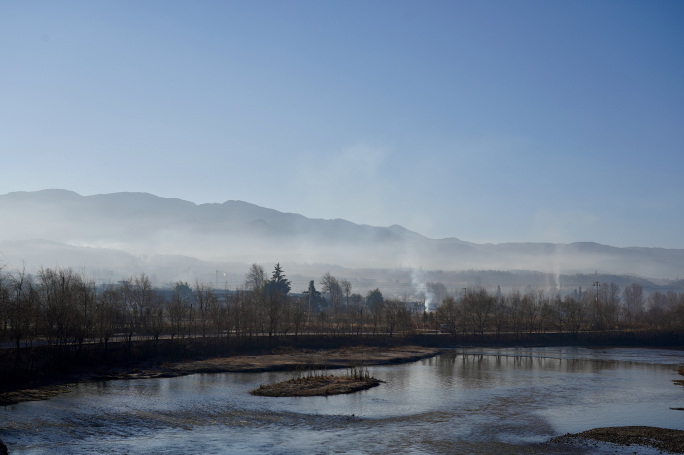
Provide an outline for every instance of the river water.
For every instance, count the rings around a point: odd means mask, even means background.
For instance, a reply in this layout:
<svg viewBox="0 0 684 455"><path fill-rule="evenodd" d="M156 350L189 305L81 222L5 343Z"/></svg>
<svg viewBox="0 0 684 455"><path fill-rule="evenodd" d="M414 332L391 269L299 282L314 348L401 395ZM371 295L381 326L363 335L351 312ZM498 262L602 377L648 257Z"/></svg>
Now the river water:
<svg viewBox="0 0 684 455"><path fill-rule="evenodd" d="M684 388L671 382L681 377L674 370L684 364L684 351L639 349L525 348L484 349L458 349L436 357L405 365L368 367L372 375L387 382L378 387L354 394L325 397L275 398L251 396L248 392L259 385L292 378L290 373L253 373L199 374L176 378L101 382L75 385L72 392L42 402L28 402L0 409L0 437L8 446L11 454L84 454L103 453L126 454L227 454L374 453L380 454L491 453L566 453L579 450L596 453L634 453L635 448L621 448L607 445L571 447L547 443L550 437L603 426L646 425L684 430L684 411L670 408L684 408ZM641 449L637 453L658 453Z"/></svg>

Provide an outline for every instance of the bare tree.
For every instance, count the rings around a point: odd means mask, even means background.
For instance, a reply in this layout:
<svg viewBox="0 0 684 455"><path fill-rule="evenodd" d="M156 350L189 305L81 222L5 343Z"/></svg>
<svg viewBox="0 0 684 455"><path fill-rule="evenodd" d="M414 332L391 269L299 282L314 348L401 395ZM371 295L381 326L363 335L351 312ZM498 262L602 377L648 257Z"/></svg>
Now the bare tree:
<svg viewBox="0 0 684 455"><path fill-rule="evenodd" d="M188 317L191 294L192 292L187 283L177 282L174 287L170 301L166 308L171 326L171 340L173 341L177 335L180 339L184 337L184 323Z"/></svg>
<svg viewBox="0 0 684 455"><path fill-rule="evenodd" d="M539 327L541 332L544 333L551 327L553 327L555 320L555 314L554 307L551 301L550 297L545 295L540 303L541 307L540 306Z"/></svg>
<svg viewBox="0 0 684 455"><path fill-rule="evenodd" d="M121 321L122 313L120 292L118 288L114 286L108 286L102 293L99 298L99 303L96 308L95 325L97 335L100 341L104 346L105 353L107 352L109 340L116 332Z"/></svg>
<svg viewBox="0 0 684 455"><path fill-rule="evenodd" d="M681 316L678 311L679 305L680 297L677 292L670 290L666 296L667 303L666 304L669 324L670 328L675 329L679 328L682 321Z"/></svg>
<svg viewBox="0 0 684 455"><path fill-rule="evenodd" d="M463 303L472 321L473 329L478 331L482 335L489 326L492 312L496 299L487 293L486 289L483 288L479 288L468 293L464 299Z"/></svg>
<svg viewBox="0 0 684 455"><path fill-rule="evenodd" d="M375 335L378 328L382 320L383 313L384 299L383 295L380 290L377 288L368 292L366 298L366 304L370 310L371 314L371 321L373 329L373 335Z"/></svg>
<svg viewBox="0 0 684 455"><path fill-rule="evenodd" d="M308 324L311 325L312 319L311 321L312 313L316 312L322 301L321 293L316 290L314 279L309 281L308 289L302 293L306 301L307 317Z"/></svg>
<svg viewBox="0 0 684 455"><path fill-rule="evenodd" d="M525 327L530 335L535 329L541 305L541 300L543 296L543 290L531 290L524 295L521 302L522 317L524 322Z"/></svg>
<svg viewBox="0 0 684 455"><path fill-rule="evenodd" d="M459 316L458 305L455 299L451 296L448 296L443 299L436 312L437 321L443 326L443 328L453 335L455 335L458 329L458 324Z"/></svg>
<svg viewBox="0 0 684 455"><path fill-rule="evenodd" d="M343 295L343 290L338 280L327 271L321 279L320 283L322 286L322 292L330 294L330 302L333 309L334 314L339 313L340 306L342 299Z"/></svg>
<svg viewBox="0 0 684 455"><path fill-rule="evenodd" d="M245 276L245 289L251 291L257 291L261 289L263 285L266 281L266 274L264 269L260 264L253 263L250 267L248 271Z"/></svg>
<svg viewBox="0 0 684 455"><path fill-rule="evenodd" d="M79 351L84 341L92 336L95 323L97 295L96 294L94 281L85 278L81 276L76 276L74 280L74 290L73 294L74 300L74 307L76 320L74 326L74 336L78 344Z"/></svg>
<svg viewBox="0 0 684 455"><path fill-rule="evenodd" d="M647 316L649 325L657 329L667 324L666 318L668 314L667 309L667 296L659 291L650 294L647 300L648 306Z"/></svg>
<svg viewBox="0 0 684 455"><path fill-rule="evenodd" d="M567 313L565 301L560 295L557 295L554 300L552 304L554 321L554 327L562 334L567 328Z"/></svg>
<svg viewBox="0 0 684 455"><path fill-rule="evenodd" d="M290 315L295 338L297 337L299 333L307 319L307 303L305 298L299 297L297 298L290 299L291 303L291 307Z"/></svg>
<svg viewBox="0 0 684 455"><path fill-rule="evenodd" d="M139 319L135 301L133 285L132 285L131 280L123 280L118 283L118 291L122 310L124 326L126 330L126 337L129 351L131 351L133 335L139 330Z"/></svg>
<svg viewBox="0 0 684 455"><path fill-rule="evenodd" d="M156 291L153 287L150 278L146 274L142 273L132 279L132 309L137 316L137 324L136 331L150 334L151 330L149 326L150 322L148 318L151 314L150 310L156 296Z"/></svg>
<svg viewBox="0 0 684 455"><path fill-rule="evenodd" d="M603 305L604 323L607 329L611 330L617 326L619 318L620 302L620 288L614 281L609 283L602 283L600 288L599 297Z"/></svg>
<svg viewBox="0 0 684 455"><path fill-rule="evenodd" d="M673 302L673 306L672 315L673 313L672 321L675 329L681 329L684 322L684 292L680 293L676 303Z"/></svg>
<svg viewBox="0 0 684 455"><path fill-rule="evenodd" d="M351 308L352 321L352 330L355 328L357 336L359 334L364 322L364 307L363 298L359 293L355 293L351 295L352 309Z"/></svg>
<svg viewBox="0 0 684 455"><path fill-rule="evenodd" d="M225 341L227 346L230 336L230 328L228 307L226 299L220 299L215 294L213 302L210 304L209 315L219 338L225 333ZM227 289L226 294L227 296Z"/></svg>
<svg viewBox="0 0 684 455"><path fill-rule="evenodd" d="M54 339L61 348L68 345L73 334L76 321L74 295L78 279L71 269L48 269L39 269L38 278L40 282L44 332L49 345Z"/></svg>
<svg viewBox="0 0 684 455"><path fill-rule="evenodd" d="M207 333L210 323L210 317L215 307L218 303L216 296L210 283L202 283L197 280L195 284L194 296L194 300L202 336L202 338L206 338Z"/></svg>
<svg viewBox="0 0 684 455"><path fill-rule="evenodd" d="M589 303L593 297L589 293L585 293L582 300L578 300L571 296L565 296L564 303L567 320L568 330L575 334L578 333L582 326L586 314L586 310Z"/></svg>
<svg viewBox="0 0 684 455"><path fill-rule="evenodd" d="M348 310L349 304L349 300L351 293L352 289L352 285L350 281L345 279L341 279L343 280L340 280L340 286L342 291L346 298L346 306Z"/></svg>
<svg viewBox="0 0 684 455"><path fill-rule="evenodd" d="M160 335L162 334L166 326L165 309L165 302L163 296L155 290L148 305L145 310L146 311L147 331L153 337L155 349L157 348Z"/></svg>
<svg viewBox="0 0 684 455"><path fill-rule="evenodd" d="M9 323L10 297L10 286L8 278L2 271L3 267L0 266L0 340L3 340L7 338Z"/></svg>
<svg viewBox="0 0 684 455"><path fill-rule="evenodd" d="M383 311L385 326L390 338L392 337L394 332L399 324L402 316L402 307L405 313L406 306L402 302L396 299L388 299L384 301Z"/></svg>
<svg viewBox="0 0 684 455"><path fill-rule="evenodd" d="M508 307L506 303L506 298L503 296L499 296L496 300L492 309L492 321L497 337L507 328L509 317Z"/></svg>
<svg viewBox="0 0 684 455"><path fill-rule="evenodd" d="M636 283L632 283L631 285L626 287L623 292L624 298L624 305L623 309L625 314L625 318L628 325L632 325L641 314L643 311L644 302L643 287Z"/></svg>
<svg viewBox="0 0 684 455"><path fill-rule="evenodd" d="M14 341L16 349L16 362L18 363L20 359L20 354L22 345L22 341L31 341L35 333L38 311L38 296L32 281L23 268L11 277L11 286L9 290L8 313L10 338Z"/></svg>
<svg viewBox="0 0 684 455"><path fill-rule="evenodd" d="M517 337L520 335L523 330L525 313L524 312L522 297L519 290L515 289L507 296L506 300L509 314L509 320L511 328Z"/></svg>
<svg viewBox="0 0 684 455"><path fill-rule="evenodd" d="M246 291L243 289L238 289L230 296L228 305L229 317L232 322L237 338L244 338L254 330L254 322L253 322L255 315L254 308L249 304L251 303L250 296L254 293Z"/></svg>

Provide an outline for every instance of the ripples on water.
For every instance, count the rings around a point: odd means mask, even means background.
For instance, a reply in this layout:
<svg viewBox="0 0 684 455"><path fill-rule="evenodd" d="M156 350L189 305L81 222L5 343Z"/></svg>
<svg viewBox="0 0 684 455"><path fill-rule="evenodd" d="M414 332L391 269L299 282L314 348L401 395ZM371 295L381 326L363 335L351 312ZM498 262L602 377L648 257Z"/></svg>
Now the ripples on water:
<svg viewBox="0 0 684 455"><path fill-rule="evenodd" d="M290 379L289 373L191 375L179 378L109 382L75 385L72 392L47 401L23 403L0 410L0 437L9 447L12 454L60 453L65 454L116 453L136 454L223 453L249 454L348 453L564 453L575 449L546 443L552 436L603 426L644 425L684 429L684 412L669 409L684 406L684 389L671 383L678 377L674 369L684 363L683 351L640 349L521 348L493 349L459 349L437 357L406 365L370 368L373 375L387 382L381 386L356 394L327 397L276 398L251 396L247 392L261 384ZM588 448L591 453L635 452L606 445Z"/></svg>

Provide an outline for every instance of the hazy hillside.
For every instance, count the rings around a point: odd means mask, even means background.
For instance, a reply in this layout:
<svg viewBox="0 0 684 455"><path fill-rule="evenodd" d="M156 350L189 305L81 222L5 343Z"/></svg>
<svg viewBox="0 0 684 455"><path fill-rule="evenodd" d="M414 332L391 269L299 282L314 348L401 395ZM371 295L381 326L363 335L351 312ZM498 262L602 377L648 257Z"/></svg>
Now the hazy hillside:
<svg viewBox="0 0 684 455"><path fill-rule="evenodd" d="M83 266L118 269L143 258L176 256L223 263L242 264L257 262L263 263L334 264L351 268L421 268L425 270L535 270L552 274L599 273L625 274L674 279L684 276L684 250L649 248L619 248L593 243L575 243L567 244L531 243L476 244L453 238L430 239L399 226L377 227L356 224L340 219L333 220L311 219L298 214L284 213L239 201L227 201L221 204L196 204L178 199L166 199L143 193L120 193L86 196L63 190L0 194L0 261L11 266L22 260L31 265Z"/></svg>

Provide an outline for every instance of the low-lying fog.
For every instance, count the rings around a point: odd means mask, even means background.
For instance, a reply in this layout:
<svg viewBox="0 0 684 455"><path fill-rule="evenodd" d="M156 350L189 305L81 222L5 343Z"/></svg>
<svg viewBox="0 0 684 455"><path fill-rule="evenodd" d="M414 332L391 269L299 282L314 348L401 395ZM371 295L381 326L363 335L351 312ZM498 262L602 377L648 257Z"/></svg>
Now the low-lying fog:
<svg viewBox="0 0 684 455"><path fill-rule="evenodd" d="M455 239L429 239L399 226L373 227L340 220L310 219L300 215L283 213L238 201L199 205L176 199L166 199L142 193L120 193L85 197L68 191L51 190L27 193L12 193L0 196L0 213L4 214L0 232L0 264L10 269L25 267L29 273L41 267L70 267L83 272L99 282L114 282L124 277L145 272L160 286L178 280L193 282L197 279L233 289L241 284L250 263L260 263L269 272L278 261L293 282L293 292L305 291L309 279L318 280L326 271L353 281L358 292L380 287L398 295L415 293L426 281L439 281L455 289L469 285L513 287L537 286L549 289L569 289L588 285L594 280L573 278L576 274L629 275L662 280L675 280L684 275L684 251L652 248L618 248L592 243L553 244L541 243L476 244ZM542 273L502 273L493 271L537 271ZM485 269L490 272L462 272Z"/></svg>

